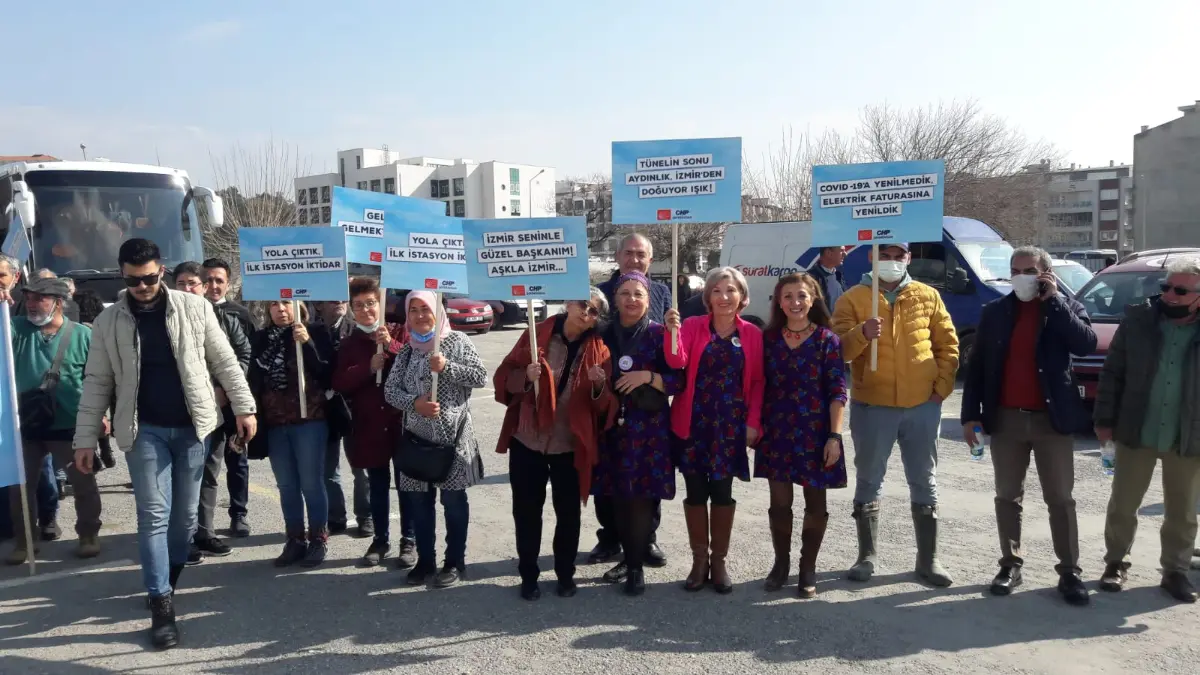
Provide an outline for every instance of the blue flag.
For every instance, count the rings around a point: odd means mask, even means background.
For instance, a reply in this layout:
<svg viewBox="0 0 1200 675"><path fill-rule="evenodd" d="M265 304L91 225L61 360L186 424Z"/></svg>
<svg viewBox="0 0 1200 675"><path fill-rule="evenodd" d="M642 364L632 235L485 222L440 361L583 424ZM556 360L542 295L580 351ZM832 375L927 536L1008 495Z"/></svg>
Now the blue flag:
<svg viewBox="0 0 1200 675"><path fill-rule="evenodd" d="M23 480L22 448L19 427L19 421L16 409L17 396L15 378L15 371L12 347L11 324L10 312L7 303L0 302L0 338L2 342L0 358L0 488L20 484Z"/></svg>

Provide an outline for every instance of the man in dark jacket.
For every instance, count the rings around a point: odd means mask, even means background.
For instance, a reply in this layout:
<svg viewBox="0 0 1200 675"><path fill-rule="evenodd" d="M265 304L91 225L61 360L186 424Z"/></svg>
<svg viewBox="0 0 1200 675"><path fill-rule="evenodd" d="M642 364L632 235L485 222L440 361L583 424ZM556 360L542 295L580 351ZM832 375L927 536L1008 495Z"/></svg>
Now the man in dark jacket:
<svg viewBox="0 0 1200 675"><path fill-rule="evenodd" d="M840 246L822 248L818 260L807 272L817 279L825 296L826 307L832 312L839 298L846 290L845 281L841 267L845 258L845 248Z"/></svg>
<svg viewBox="0 0 1200 675"><path fill-rule="evenodd" d="M1187 576L1197 531L1196 503L1200 498L1200 320L1200 257L1177 257L1168 261L1162 294L1140 305L1128 308L1107 352L1099 384L1094 415L1096 436L1103 442L1116 442L1115 470L1105 526L1106 566L1099 585L1102 590L1115 592L1124 589L1140 506L1160 458L1162 463L1164 521L1160 531L1162 588L1180 602L1195 603L1198 595Z"/></svg>
<svg viewBox="0 0 1200 675"><path fill-rule="evenodd" d="M222 458L226 466L227 486L230 496L231 532L236 536L249 536L249 527L246 522L248 495L248 464L242 453L227 448L227 438L237 436L233 415L223 391L214 383L214 390L223 412L225 424L210 437L209 455L206 461L201 485L197 515L197 529L188 563L192 565L200 563L203 556L224 557L231 553L231 548L216 536L214 520ZM249 338L237 316L232 313L216 311L216 316L235 353L244 375L248 371L251 356ZM206 285L203 277L205 269L197 262L183 262L176 267L173 274L177 290L206 298Z"/></svg>
<svg viewBox="0 0 1200 675"><path fill-rule="evenodd" d="M210 258L203 262L204 295L213 303L218 313L229 313L234 315L242 325L243 331L248 338L253 335L256 329L249 310L244 306L227 298L230 285L233 279L231 266L225 261L219 258Z"/></svg>
<svg viewBox="0 0 1200 675"><path fill-rule="evenodd" d="M617 313L616 297L617 281L621 275L635 271L648 275L653 256L653 246L647 238L640 234L630 234L621 239L618 248L617 259L619 268L609 280L597 286L606 296L614 318ZM612 499L599 496L593 498L597 516L601 529L597 532L598 542L589 555L588 564L596 564L611 561L620 555L621 548L615 526L615 513ZM663 323L666 310L670 308L672 291L668 285L657 281L650 281L650 300L647 315L652 322ZM661 501L655 500L649 549L645 559L646 564L653 567L666 566L666 556L657 544L656 533L661 521ZM623 581L627 567L622 563L605 573L604 580L614 583Z"/></svg>
<svg viewBox="0 0 1200 675"><path fill-rule="evenodd" d="M977 428L991 435L996 488L995 507L1002 554L1000 569L991 586L992 594L1007 595L1022 582L1021 520L1025 478L1032 452L1050 516L1051 537L1059 563L1056 568L1060 578L1058 590L1070 605L1087 605L1090 597L1080 577L1077 518L1072 492L1074 481L1074 434L1087 430L1090 421L1070 372L1071 356L1087 356L1096 348L1097 338L1082 304L1059 293L1049 254L1037 247L1020 247L1011 256L1012 293L985 305L977 332L981 337L968 364L960 419L968 445L979 443Z"/></svg>

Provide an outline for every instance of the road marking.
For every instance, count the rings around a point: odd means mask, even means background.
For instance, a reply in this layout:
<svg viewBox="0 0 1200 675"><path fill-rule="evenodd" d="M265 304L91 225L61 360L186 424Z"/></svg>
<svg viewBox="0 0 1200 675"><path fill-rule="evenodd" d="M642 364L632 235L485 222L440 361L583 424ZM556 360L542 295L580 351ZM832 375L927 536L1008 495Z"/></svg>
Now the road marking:
<svg viewBox="0 0 1200 675"><path fill-rule="evenodd" d="M16 579L7 580L0 583L0 590L21 587L29 584L49 581L53 581L114 568L138 565L135 561L128 558L70 570L66 570Z"/></svg>

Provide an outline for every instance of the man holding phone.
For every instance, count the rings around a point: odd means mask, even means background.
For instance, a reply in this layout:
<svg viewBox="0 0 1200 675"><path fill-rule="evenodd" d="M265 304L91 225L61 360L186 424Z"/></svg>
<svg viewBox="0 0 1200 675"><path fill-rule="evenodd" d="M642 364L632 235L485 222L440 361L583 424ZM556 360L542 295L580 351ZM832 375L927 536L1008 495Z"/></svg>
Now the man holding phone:
<svg viewBox="0 0 1200 675"><path fill-rule="evenodd" d="M1059 577L1058 591L1070 605L1087 605L1090 597L1080 577L1077 517L1072 493L1074 481L1074 433L1087 431L1092 424L1070 372L1071 357L1091 355L1098 340L1083 305L1059 292L1049 253L1030 245L1015 250L1010 258L1012 293L984 305L977 333L980 337L967 363L960 419L968 445L980 443L976 429L991 435L992 458L995 475L995 507L1002 554L1000 568L989 590L996 595L1009 595L1022 581L1023 552L1021 535L1024 483L1032 453L1050 516L1050 526Z"/></svg>

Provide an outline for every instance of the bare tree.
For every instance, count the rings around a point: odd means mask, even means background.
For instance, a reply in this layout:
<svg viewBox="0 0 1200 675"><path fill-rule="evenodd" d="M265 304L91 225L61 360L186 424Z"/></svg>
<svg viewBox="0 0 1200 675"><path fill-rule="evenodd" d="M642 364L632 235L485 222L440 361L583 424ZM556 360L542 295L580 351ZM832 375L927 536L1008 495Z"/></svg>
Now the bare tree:
<svg viewBox="0 0 1200 675"><path fill-rule="evenodd" d="M1039 173L1026 168L1058 162L1062 156L1049 142L1032 140L1001 117L985 113L976 100L948 102L905 111L887 105L869 106L862 111L858 133L858 162L941 159L946 162L945 214L979 219L993 226L1012 242L1030 242L1036 237L1043 211L1040 206L1043 184Z"/></svg>
<svg viewBox="0 0 1200 675"><path fill-rule="evenodd" d="M697 273L708 264L708 253L720 249L724 234L729 223L679 223L679 246L678 253L680 273ZM672 227L668 225L644 228L641 232L650 240L655 252L656 260L670 261L670 253L672 249Z"/></svg>
<svg viewBox="0 0 1200 675"><path fill-rule="evenodd" d="M224 200L224 227L205 232L204 243L207 255L223 258L236 268L241 264L238 246L238 229L253 227L283 227L295 225L296 211L293 196L296 178L310 173L311 161L307 158L301 158L295 147L272 140L260 147L251 148L235 145L223 155L214 155L210 150L210 159L217 190Z"/></svg>
<svg viewBox="0 0 1200 675"><path fill-rule="evenodd" d="M788 127L783 130L780 145L765 152L760 166L755 167L747 161L743 161L743 222L785 221L802 221L811 219L811 186L812 166L819 164L854 163L857 154L854 141L844 137L835 131L827 130L816 136L806 133L796 136L792 128Z"/></svg>

